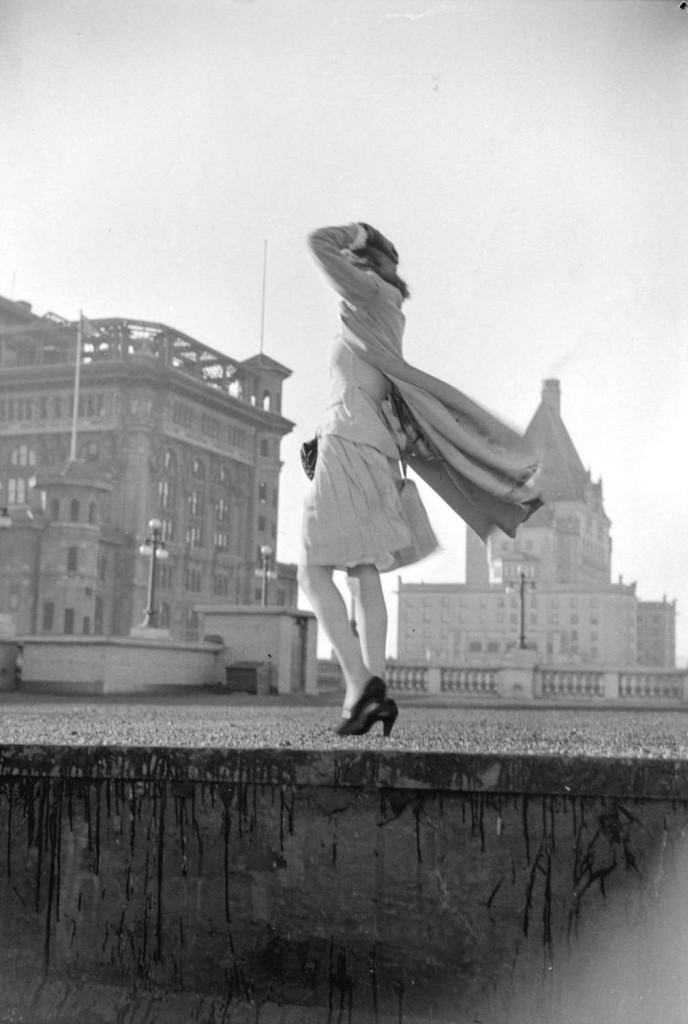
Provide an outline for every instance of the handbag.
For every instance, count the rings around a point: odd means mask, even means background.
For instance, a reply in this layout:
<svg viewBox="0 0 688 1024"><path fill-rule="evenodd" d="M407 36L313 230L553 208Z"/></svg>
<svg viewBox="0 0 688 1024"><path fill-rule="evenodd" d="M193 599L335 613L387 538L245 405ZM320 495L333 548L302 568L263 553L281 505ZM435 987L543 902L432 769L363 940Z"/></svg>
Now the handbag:
<svg viewBox="0 0 688 1024"><path fill-rule="evenodd" d="M313 479L315 472L318 450L318 439L317 436L312 439L302 444L300 450L300 457L302 466L309 480Z"/></svg>
<svg viewBox="0 0 688 1024"><path fill-rule="evenodd" d="M403 478L397 483L401 506L402 517L409 529L411 537L411 542L409 546L396 552L393 569L412 564L421 560L438 550L440 545L431 524L417 487L414 481L407 478L405 463L403 467L404 473Z"/></svg>

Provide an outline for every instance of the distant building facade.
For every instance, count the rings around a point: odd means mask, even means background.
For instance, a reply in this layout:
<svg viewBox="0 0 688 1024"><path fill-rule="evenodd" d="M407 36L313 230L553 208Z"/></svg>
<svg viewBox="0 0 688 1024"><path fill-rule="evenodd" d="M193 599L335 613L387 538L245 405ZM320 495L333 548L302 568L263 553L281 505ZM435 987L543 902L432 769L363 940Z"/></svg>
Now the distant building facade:
<svg viewBox="0 0 688 1024"><path fill-rule="evenodd" d="M593 664L675 666L675 603L639 602L635 584L611 583L611 523L604 510L601 480L595 482L583 465L561 417L559 380L546 380L540 404L524 435L543 460L540 481L547 503L518 530L515 540L497 530L486 546L467 528L465 584L399 584L398 657L401 662L430 661L454 664L470 661L491 661L520 644L537 649L540 661L553 664Z"/></svg>
<svg viewBox="0 0 688 1024"><path fill-rule="evenodd" d="M200 627L195 605L213 603L252 604L261 601L261 547L271 548L269 604L297 605L296 569L276 561L281 440L294 426L281 412L283 382L292 371L263 354L238 362L165 325L127 319L85 321L82 333L76 445L72 444L78 326L51 314L36 317L27 304L0 299L0 506L7 507L13 526L0 534L0 612L12 615L18 633L47 633L124 635L144 618L150 560L138 552L152 518L158 518L169 558L156 564L157 621L176 638L196 639Z"/></svg>
<svg viewBox="0 0 688 1024"><path fill-rule="evenodd" d="M675 661L676 639L675 621L676 617L676 601L668 602L665 596L662 601L650 601L638 602L638 635L637 642L638 652L637 663L643 666L673 666Z"/></svg>

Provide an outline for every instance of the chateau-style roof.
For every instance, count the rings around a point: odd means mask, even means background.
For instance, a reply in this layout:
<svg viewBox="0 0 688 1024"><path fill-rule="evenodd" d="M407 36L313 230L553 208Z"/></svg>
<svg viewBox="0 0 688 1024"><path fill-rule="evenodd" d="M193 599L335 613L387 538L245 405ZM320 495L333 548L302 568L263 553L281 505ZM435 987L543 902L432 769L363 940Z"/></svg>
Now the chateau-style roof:
<svg viewBox="0 0 688 1024"><path fill-rule="evenodd" d="M586 471L561 417L560 410L560 384L557 379L544 380L541 402L525 432L525 438L542 459L542 470L538 481L547 501L585 501L587 488L590 483L590 474Z"/></svg>

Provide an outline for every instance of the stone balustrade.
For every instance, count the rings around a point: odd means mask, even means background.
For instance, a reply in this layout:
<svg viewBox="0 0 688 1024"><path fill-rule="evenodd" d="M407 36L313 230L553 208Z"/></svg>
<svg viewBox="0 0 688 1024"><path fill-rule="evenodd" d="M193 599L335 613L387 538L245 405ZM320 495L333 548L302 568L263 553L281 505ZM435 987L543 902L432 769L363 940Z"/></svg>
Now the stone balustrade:
<svg viewBox="0 0 688 1024"><path fill-rule="evenodd" d="M473 667L446 667L441 670L441 688L443 693L474 695L486 695L499 696L498 681L499 669L495 668Z"/></svg>
<svg viewBox="0 0 688 1024"><path fill-rule="evenodd" d="M390 691L397 694L442 695L473 700L483 698L507 698L527 703L535 699L541 702L550 701L554 704L569 701L583 704L604 701L621 701L627 704L637 703L688 704L688 669L616 668L597 668L589 666L545 666L537 664L535 652L516 652L513 658L501 665L486 666L482 665L440 666L428 663L407 665L392 661L387 665L386 680Z"/></svg>

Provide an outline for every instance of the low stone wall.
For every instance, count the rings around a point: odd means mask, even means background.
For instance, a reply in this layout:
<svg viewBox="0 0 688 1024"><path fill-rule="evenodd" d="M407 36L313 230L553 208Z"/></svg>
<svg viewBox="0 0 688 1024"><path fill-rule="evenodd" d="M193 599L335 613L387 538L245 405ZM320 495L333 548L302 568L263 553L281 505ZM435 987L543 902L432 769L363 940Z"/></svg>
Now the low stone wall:
<svg viewBox="0 0 688 1024"><path fill-rule="evenodd" d="M184 1024L191 1020L285 1024L428 1022L502 1024L644 1024L648 1019L674 1024L685 1021L684 939L688 936L688 909L684 884L688 764L662 761L479 756L366 751L118 749L0 748L0 1007L6 1019L103 1024L124 1020Z"/></svg>
<svg viewBox="0 0 688 1024"><path fill-rule="evenodd" d="M21 689L59 694L100 694L154 691L161 688L211 685L224 680L224 646L219 643L180 643L171 641L134 638L110 638L75 636L36 636L18 638L21 652Z"/></svg>

